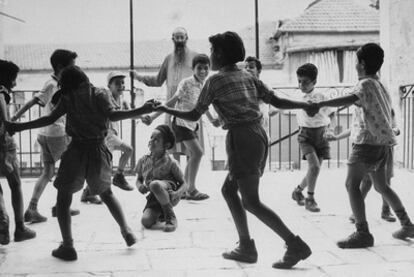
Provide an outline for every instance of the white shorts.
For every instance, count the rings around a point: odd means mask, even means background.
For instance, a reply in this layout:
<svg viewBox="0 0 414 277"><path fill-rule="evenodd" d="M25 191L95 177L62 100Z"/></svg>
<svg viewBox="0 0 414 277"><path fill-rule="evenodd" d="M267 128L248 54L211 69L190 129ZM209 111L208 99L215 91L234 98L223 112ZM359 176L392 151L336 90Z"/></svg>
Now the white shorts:
<svg viewBox="0 0 414 277"><path fill-rule="evenodd" d="M109 130L108 134L105 139L105 143L108 148L111 152L115 150L120 150L121 145L124 144L120 137L119 137L114 133L110 131Z"/></svg>

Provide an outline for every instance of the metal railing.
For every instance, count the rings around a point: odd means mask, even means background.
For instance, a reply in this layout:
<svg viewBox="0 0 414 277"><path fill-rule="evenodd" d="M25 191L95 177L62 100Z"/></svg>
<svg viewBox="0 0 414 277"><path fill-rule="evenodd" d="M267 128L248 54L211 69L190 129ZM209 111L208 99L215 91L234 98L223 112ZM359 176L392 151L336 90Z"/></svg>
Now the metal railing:
<svg viewBox="0 0 414 277"><path fill-rule="evenodd" d="M400 86L399 91L400 91L401 107L400 105L402 116L402 136L403 141L402 160L402 166L407 169L414 170L414 84Z"/></svg>

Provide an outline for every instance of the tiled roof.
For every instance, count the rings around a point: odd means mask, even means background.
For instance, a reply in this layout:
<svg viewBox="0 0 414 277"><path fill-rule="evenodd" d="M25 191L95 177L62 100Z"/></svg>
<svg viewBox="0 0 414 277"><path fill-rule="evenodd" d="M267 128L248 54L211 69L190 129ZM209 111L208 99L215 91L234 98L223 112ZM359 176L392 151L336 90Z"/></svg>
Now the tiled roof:
<svg viewBox="0 0 414 277"><path fill-rule="evenodd" d="M5 50L5 58L14 62L24 71L43 70L50 70L50 65L49 58L52 52L58 48L69 49L78 53L77 63L81 68L89 69L128 68L130 63L129 42L121 42L119 43L107 43L50 45L42 44L12 45L6 45ZM171 40L165 38L164 40L142 41L135 42L134 47L134 63L136 68L155 68L161 65L166 55L172 51L173 47ZM260 44L260 55L263 65L270 65L275 64L274 54L270 44L265 43L263 38ZM204 53L209 54L210 45L207 39L199 40L194 40L190 39L188 43L189 48L200 53ZM246 36L244 40L247 55L255 55L255 44L254 37Z"/></svg>
<svg viewBox="0 0 414 277"><path fill-rule="evenodd" d="M316 0L308 7L302 15L295 19L288 22L280 28L282 32L351 32L349 31L358 32L379 31L379 12L375 9L368 6L364 6L360 3L357 3L356 0Z"/></svg>

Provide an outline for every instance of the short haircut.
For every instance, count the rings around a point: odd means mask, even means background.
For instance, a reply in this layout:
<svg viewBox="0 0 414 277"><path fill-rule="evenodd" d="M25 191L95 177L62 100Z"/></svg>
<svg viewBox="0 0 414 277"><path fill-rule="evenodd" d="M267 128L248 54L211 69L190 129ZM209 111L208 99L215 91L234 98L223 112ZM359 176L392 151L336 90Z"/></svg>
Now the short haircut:
<svg viewBox="0 0 414 277"><path fill-rule="evenodd" d="M365 70L367 74L374 74L378 72L382 65L384 60L384 52L382 48L377 44L373 43L368 43L359 48L356 53L359 62L364 61L365 65Z"/></svg>
<svg viewBox="0 0 414 277"><path fill-rule="evenodd" d="M173 132L169 126L165 124L161 124L163 125L159 125L154 129L159 130L163 138L163 144L168 143L171 145L167 148L169 149L173 148L175 144L176 138L175 140L175 136Z"/></svg>
<svg viewBox="0 0 414 277"><path fill-rule="evenodd" d="M0 86L3 86L9 90L12 88L13 81L17 78L17 75L20 69L17 65L10 61L2 60L0 58Z"/></svg>
<svg viewBox="0 0 414 277"><path fill-rule="evenodd" d="M296 74L299 76L306 77L307 77L314 81L317 79L318 71L317 67L314 64L310 63L306 63L297 68Z"/></svg>
<svg viewBox="0 0 414 277"><path fill-rule="evenodd" d="M58 69L58 65L60 65L63 67L69 66L71 62L77 58L77 53L69 50L61 49L56 49L52 54L50 58L50 62L55 73Z"/></svg>
<svg viewBox="0 0 414 277"><path fill-rule="evenodd" d="M61 73L61 76L59 80L59 83L61 87L62 91L66 92L78 88L81 84L85 82L89 82L89 80L86 74L77 66L72 65L74 66L69 66L64 68Z"/></svg>
<svg viewBox="0 0 414 277"><path fill-rule="evenodd" d="M210 60L208 56L204 54L198 54L193 58L192 63L192 68L194 69L197 64L201 64L210 65Z"/></svg>
<svg viewBox="0 0 414 277"><path fill-rule="evenodd" d="M261 72L262 68L262 66L261 61L257 58L252 56L248 56L245 60L245 62L255 62L257 70L260 72Z"/></svg>
<svg viewBox="0 0 414 277"><path fill-rule="evenodd" d="M233 64L244 60L245 56L245 48L242 40L238 34L234 32L228 31L226 32L217 34L209 37L210 42L214 51L220 50L223 55L223 59L219 62L223 66Z"/></svg>

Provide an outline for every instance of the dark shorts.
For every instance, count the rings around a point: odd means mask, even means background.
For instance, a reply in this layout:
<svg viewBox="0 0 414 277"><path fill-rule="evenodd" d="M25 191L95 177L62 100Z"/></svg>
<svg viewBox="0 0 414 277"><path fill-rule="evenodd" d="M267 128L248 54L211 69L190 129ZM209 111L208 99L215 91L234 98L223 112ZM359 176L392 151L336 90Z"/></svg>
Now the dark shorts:
<svg viewBox="0 0 414 277"><path fill-rule="evenodd" d="M185 127L177 125L174 116L174 119L172 123L172 129L175 135L176 141L177 143L180 142L189 140L198 139L197 129L193 131Z"/></svg>
<svg viewBox="0 0 414 277"><path fill-rule="evenodd" d="M329 141L325 137L326 127L325 127L313 128L301 127L298 136L298 140L303 157L303 159L306 159L306 155L315 152L318 158L327 159L331 159L330 152L330 148Z"/></svg>
<svg viewBox="0 0 414 277"><path fill-rule="evenodd" d="M156 211L162 213L162 209L160 204L155 196L151 191L147 196L147 198L146 196L147 202L144 208L144 212L147 209L151 209L154 211ZM168 180L162 180L162 181L167 183L168 185L168 191L175 191L178 189L178 185L172 181ZM172 203L173 206L175 206L179 203L178 202L176 203Z"/></svg>
<svg viewBox="0 0 414 277"><path fill-rule="evenodd" d="M238 179L251 175L262 175L266 166L266 161L268 154L268 141L266 133L260 123L253 123L243 126L231 127L228 132L226 138L226 151L228 156L229 176Z"/></svg>
<svg viewBox="0 0 414 277"><path fill-rule="evenodd" d="M110 188L111 182L111 167L112 155L103 141L87 142L72 141L62 156L60 165L54 185L58 190L62 190L74 193L82 189L86 179L91 195L100 194Z"/></svg>
<svg viewBox="0 0 414 277"><path fill-rule="evenodd" d="M42 160L45 163L56 163L61 157L64 151L66 150L68 145L70 141L70 137L68 136L52 137L42 135L38 135L37 140L41 148Z"/></svg>
<svg viewBox="0 0 414 277"><path fill-rule="evenodd" d="M351 153L348 159L348 165L359 164L364 164L369 171L375 171L379 169L387 166L387 175L391 173L388 170L392 169L392 166L388 167L389 164L393 164L392 152L393 152L392 146L375 145L361 144L353 144Z"/></svg>

